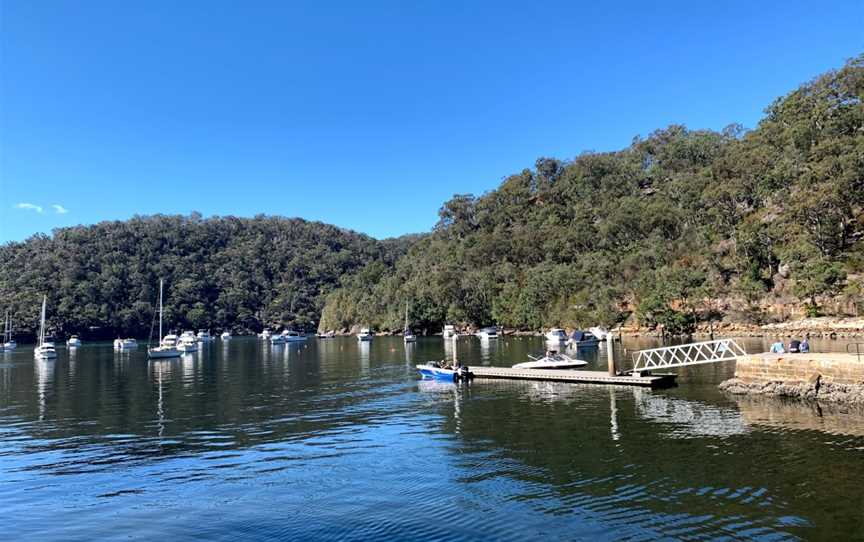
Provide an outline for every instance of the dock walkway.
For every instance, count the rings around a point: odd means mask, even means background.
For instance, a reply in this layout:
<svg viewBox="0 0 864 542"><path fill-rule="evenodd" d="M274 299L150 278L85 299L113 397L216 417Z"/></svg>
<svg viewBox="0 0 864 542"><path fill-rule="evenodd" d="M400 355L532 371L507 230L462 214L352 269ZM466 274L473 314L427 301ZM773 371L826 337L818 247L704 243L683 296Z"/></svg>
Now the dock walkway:
<svg viewBox="0 0 864 542"><path fill-rule="evenodd" d="M611 376L605 371L561 370L521 369L501 367L470 366L470 370L476 379L498 379L531 380L579 383L593 383L598 384L640 386L655 388L674 386L676 374L665 374L636 376L624 375Z"/></svg>

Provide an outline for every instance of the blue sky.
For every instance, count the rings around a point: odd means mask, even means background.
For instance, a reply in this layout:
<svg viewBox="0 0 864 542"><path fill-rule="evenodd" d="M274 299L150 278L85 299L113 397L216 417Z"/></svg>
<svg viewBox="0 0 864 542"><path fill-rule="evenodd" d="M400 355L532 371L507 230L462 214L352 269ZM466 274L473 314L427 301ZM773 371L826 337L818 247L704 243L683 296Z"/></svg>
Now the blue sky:
<svg viewBox="0 0 864 542"><path fill-rule="evenodd" d="M717 130L735 121L753 128L770 101L864 50L864 5L860 0L845 2L467 2L387 2L55 1L3 0L0 4L0 241L19 240L55 227L157 213L252 216L261 213L320 220L381 237L428 230L436 221L439 206L455 193L480 193L495 188L503 177L531 166L539 155L569 159L583 151L625 148L634 137L674 123Z"/></svg>

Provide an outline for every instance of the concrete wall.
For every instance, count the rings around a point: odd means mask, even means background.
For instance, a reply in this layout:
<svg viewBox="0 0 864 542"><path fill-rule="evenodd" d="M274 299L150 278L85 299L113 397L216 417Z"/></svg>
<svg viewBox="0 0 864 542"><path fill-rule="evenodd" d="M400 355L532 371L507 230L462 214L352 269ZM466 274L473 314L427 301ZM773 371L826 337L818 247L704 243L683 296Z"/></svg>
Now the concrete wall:
<svg viewBox="0 0 864 542"><path fill-rule="evenodd" d="M842 384L847 385L864 384L864 356L859 363L855 355L838 353L810 353L806 354L760 354L737 360L735 378L747 384L778 382L794 384L814 383L818 376L823 384Z"/></svg>

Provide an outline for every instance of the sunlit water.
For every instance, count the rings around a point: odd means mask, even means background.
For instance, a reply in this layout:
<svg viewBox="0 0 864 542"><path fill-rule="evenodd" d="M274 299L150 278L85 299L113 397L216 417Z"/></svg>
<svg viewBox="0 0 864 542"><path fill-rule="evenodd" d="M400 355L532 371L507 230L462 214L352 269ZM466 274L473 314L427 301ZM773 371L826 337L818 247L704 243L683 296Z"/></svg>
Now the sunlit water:
<svg viewBox="0 0 864 542"><path fill-rule="evenodd" d="M477 380L470 387L417 381L414 364L453 355L440 338L424 338L406 348L398 338L376 338L371 345L344 338L273 347L251 338L238 338L226 343L216 340L197 353L172 361L147 362L144 347L131 354L116 354L109 344L88 344L74 351L61 347L57 361L34 362L31 346L0 355L0 537L9 540L371 540L482 540L813 539L836 540L864 539L864 413L853 408L732 397L717 391L716 384L734 372L731 363L682 370L677 389L654 391L626 387ZM459 358L470 364L510 365L544 349L540 338L509 338L485 343L469 337L459 342ZM606 367L605 349L578 353L598 370ZM743 341L750 352L765 348L760 341ZM815 343L816 347L844 350L842 343ZM629 350L652 344L625 341Z"/></svg>

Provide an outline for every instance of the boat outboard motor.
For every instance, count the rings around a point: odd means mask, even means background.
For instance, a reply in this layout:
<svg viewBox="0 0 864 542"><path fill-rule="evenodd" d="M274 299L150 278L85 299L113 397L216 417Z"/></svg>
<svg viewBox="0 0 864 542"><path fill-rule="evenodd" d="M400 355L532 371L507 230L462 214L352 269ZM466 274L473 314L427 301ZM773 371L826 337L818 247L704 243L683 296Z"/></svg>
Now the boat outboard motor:
<svg viewBox="0 0 864 542"><path fill-rule="evenodd" d="M469 370L468 366L461 366L457 373L457 379L467 382L474 376Z"/></svg>

